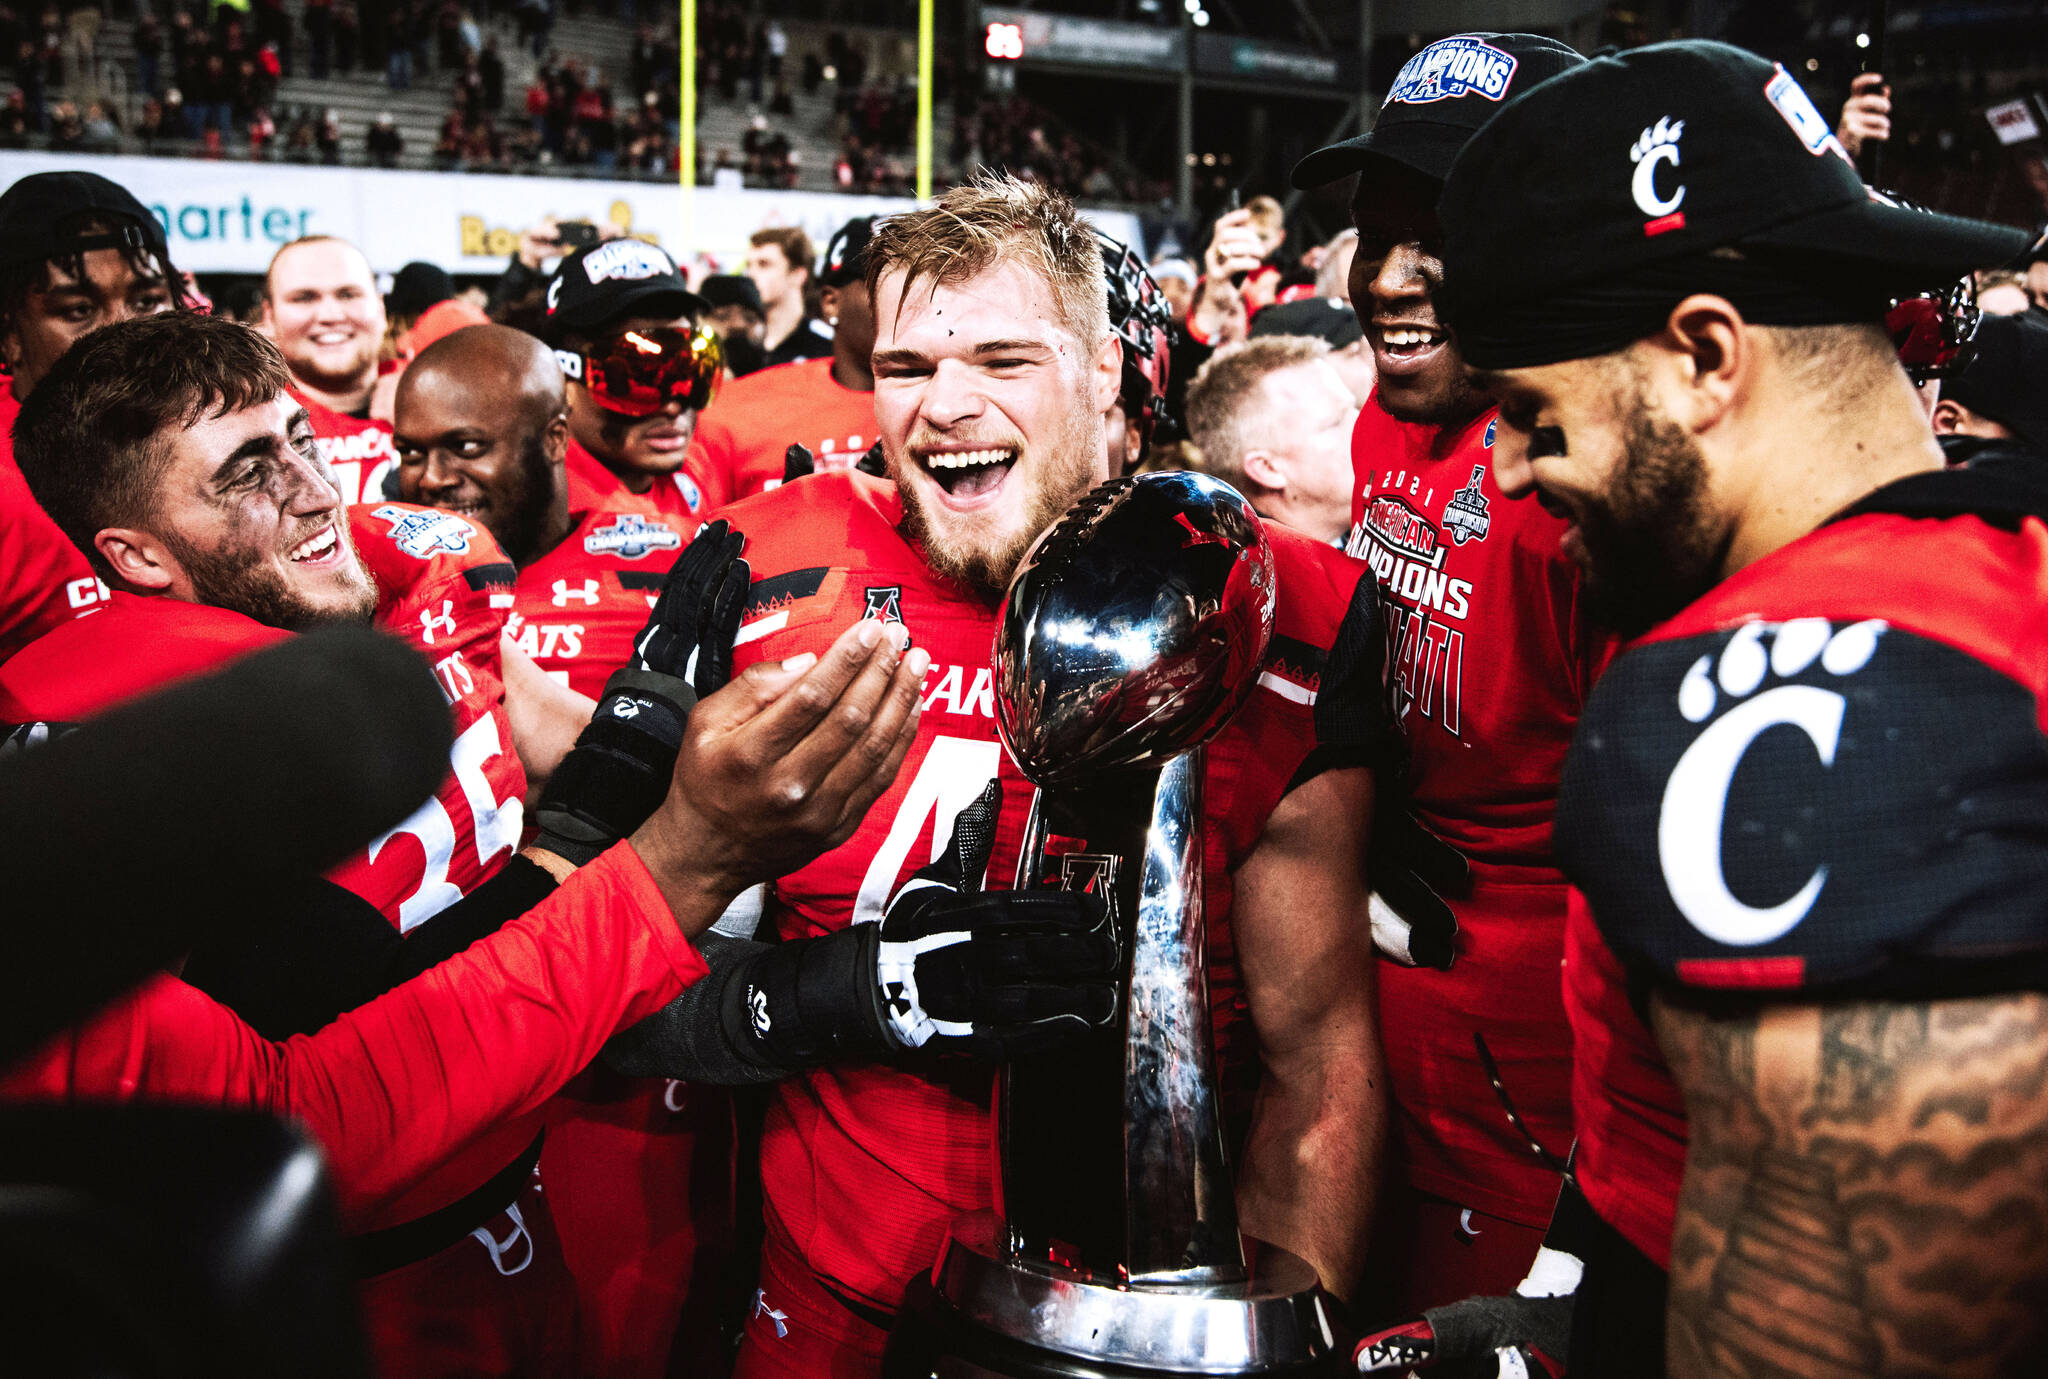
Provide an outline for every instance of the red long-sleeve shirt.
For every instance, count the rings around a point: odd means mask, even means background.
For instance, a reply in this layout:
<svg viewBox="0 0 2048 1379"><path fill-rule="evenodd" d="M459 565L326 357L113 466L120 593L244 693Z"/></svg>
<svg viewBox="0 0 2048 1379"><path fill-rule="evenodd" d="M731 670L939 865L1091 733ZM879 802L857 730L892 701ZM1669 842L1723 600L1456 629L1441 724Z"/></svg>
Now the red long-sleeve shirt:
<svg viewBox="0 0 2048 1379"><path fill-rule="evenodd" d="M298 1120L328 1154L345 1219L353 1226L493 1125L534 1110L593 1059L611 1033L658 1010L707 971L636 852L621 844L579 871L534 910L462 953L316 1032L280 1043L266 1041L225 1007L172 976L162 974L0 1075L0 1099L117 1101L139 1099L263 1109Z"/></svg>

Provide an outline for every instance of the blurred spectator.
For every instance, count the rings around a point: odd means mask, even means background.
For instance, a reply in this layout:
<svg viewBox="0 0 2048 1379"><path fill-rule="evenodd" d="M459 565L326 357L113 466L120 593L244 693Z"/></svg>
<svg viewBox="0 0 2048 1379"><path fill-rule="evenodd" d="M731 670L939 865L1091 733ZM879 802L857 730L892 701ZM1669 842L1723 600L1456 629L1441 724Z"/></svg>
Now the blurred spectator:
<svg viewBox="0 0 2048 1379"><path fill-rule="evenodd" d="M1859 158L1868 142L1886 142L1891 136L1891 90L1880 73L1866 72L1855 77L1851 84L1851 93L1843 107L1837 129L1837 137L1852 159Z"/></svg>
<svg viewBox="0 0 2048 1379"><path fill-rule="evenodd" d="M1330 351L1325 357L1362 406L1371 394L1376 376L1371 350L1356 315L1346 299L1332 297L1311 296L1305 299L1268 306L1251 320L1249 335L1254 339L1278 336L1322 339Z"/></svg>
<svg viewBox="0 0 2048 1379"><path fill-rule="evenodd" d="M2048 247L2037 251L2035 256L2026 268L2025 281L2027 293L2036 307L2048 310ZM2048 236L2037 238L2037 242L2048 246Z"/></svg>
<svg viewBox="0 0 2048 1379"><path fill-rule="evenodd" d="M1973 436L1982 439L2017 439L2048 458L2048 319L2038 312L2009 316L1988 316L1979 324L1975 358L1960 375L1944 379L1930 420L1936 434Z"/></svg>
<svg viewBox="0 0 2048 1379"><path fill-rule="evenodd" d="M1358 235L1356 229L1347 227L1323 245L1321 261L1316 267L1315 296L1350 301L1349 274L1356 248Z"/></svg>
<svg viewBox="0 0 2048 1379"><path fill-rule="evenodd" d="M2024 278L2019 272L1997 271L1979 275L1976 297L1976 303L1981 312L1994 315L2016 315L2027 311L2032 304Z"/></svg>
<svg viewBox="0 0 2048 1379"><path fill-rule="evenodd" d="M334 22L333 0L305 0L304 20L308 41L310 71L315 80L324 80L329 76L333 54Z"/></svg>
<svg viewBox="0 0 2048 1379"><path fill-rule="evenodd" d="M380 112L365 136L366 153L377 167L395 168L404 150L404 141L389 112Z"/></svg>
<svg viewBox="0 0 2048 1379"><path fill-rule="evenodd" d="M361 29L355 6L347 0L341 0L335 7L334 20L334 59L337 70L344 74L352 72L356 65L360 47Z"/></svg>
<svg viewBox="0 0 2048 1379"><path fill-rule="evenodd" d="M477 60L477 65L484 108L494 116L502 110L505 92L505 68L496 37L487 38Z"/></svg>
<svg viewBox="0 0 2048 1379"><path fill-rule="evenodd" d="M159 95L160 65L164 47L164 36L161 24L154 11L145 9L131 32L131 43L136 59L136 89L146 96Z"/></svg>
<svg viewBox="0 0 2048 1379"><path fill-rule="evenodd" d="M1184 325L1198 279L1197 270L1184 258L1167 258L1151 264L1149 270L1168 302L1176 325Z"/></svg>
<svg viewBox="0 0 2048 1379"><path fill-rule="evenodd" d="M797 226L766 227L750 236L745 272L757 288L765 310L764 344L770 365L832 354L832 333L810 314L808 293L815 251L806 233Z"/></svg>
<svg viewBox="0 0 2048 1379"><path fill-rule="evenodd" d="M742 377L761 368L765 362L763 343L765 312L760 292L751 278L744 275L710 275L700 283L697 290L711 308L703 320L719 338L723 347L725 373L728 378Z"/></svg>
<svg viewBox="0 0 2048 1379"><path fill-rule="evenodd" d="M1349 439L1361 404L1327 361L1328 347L1322 340L1292 336L1268 336L1216 351L1188 387L1185 413L1188 436L1196 450L1196 467L1239 488L1260 514L1332 545L1341 543L1350 525L1353 482Z"/></svg>

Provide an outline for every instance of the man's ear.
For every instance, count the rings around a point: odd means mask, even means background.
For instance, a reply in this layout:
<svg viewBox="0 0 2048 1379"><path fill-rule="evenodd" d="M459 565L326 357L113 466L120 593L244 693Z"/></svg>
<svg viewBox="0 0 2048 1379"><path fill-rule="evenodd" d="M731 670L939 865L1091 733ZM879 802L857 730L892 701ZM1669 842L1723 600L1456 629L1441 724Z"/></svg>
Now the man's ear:
<svg viewBox="0 0 2048 1379"><path fill-rule="evenodd" d="M548 463L552 466L559 466L565 463L569 432L568 413L564 410L554 414L545 426L543 435L544 453Z"/></svg>
<svg viewBox="0 0 2048 1379"><path fill-rule="evenodd" d="M1093 378L1095 386L1095 411L1105 415L1118 402L1122 382L1123 344L1121 337L1112 330L1099 349L1093 363Z"/></svg>
<svg viewBox="0 0 2048 1379"><path fill-rule="evenodd" d="M94 538L94 546L122 583L129 587L146 592L165 592L186 578L182 565L159 538L151 533L137 529L110 528L99 531Z"/></svg>
<svg viewBox="0 0 2048 1379"><path fill-rule="evenodd" d="M1942 399L1937 401L1930 415L1930 425L1935 435L1959 434L1965 430L1969 419L1969 412L1959 404L1949 399Z"/></svg>
<svg viewBox="0 0 2048 1379"><path fill-rule="evenodd" d="M1664 330L1649 339L1651 368L1664 372L1677 385L1676 396L1662 399L1675 419L1694 433L1705 432L1717 423L1752 385L1759 358L1758 337L1747 325L1737 309L1725 299L1712 294L1692 294L1673 307Z"/></svg>
<svg viewBox="0 0 2048 1379"><path fill-rule="evenodd" d="M820 288L820 308L828 323L836 324L839 312L839 304L840 294L838 288L830 285Z"/></svg>
<svg viewBox="0 0 2048 1379"><path fill-rule="evenodd" d="M1245 451L1242 457L1241 467L1246 483L1256 489L1267 492L1284 493L1287 487L1287 475L1272 453L1259 447Z"/></svg>

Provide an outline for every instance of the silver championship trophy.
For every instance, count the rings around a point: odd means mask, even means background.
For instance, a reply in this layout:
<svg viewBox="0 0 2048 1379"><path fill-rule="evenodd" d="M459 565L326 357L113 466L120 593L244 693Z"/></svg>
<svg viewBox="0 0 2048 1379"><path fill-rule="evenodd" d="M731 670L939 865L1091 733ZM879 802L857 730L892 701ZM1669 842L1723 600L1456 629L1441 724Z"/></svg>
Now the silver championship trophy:
<svg viewBox="0 0 2048 1379"><path fill-rule="evenodd" d="M1239 1234L1213 1055L1203 907L1202 751L1252 691L1273 630L1274 560L1257 517L1233 488L1199 474L1161 473L1113 481L1093 491L1041 537L1015 577L1002 610L994 656L998 729L1019 770L1037 785L1014 885L1098 890L1107 896L1127 961L1119 1023L1058 1054L1015 1061L1004 1069L998 1092L999 1210L957 1220L932 1275L934 1297L917 1290L897 1326L886 1372L946 1379L1325 1373L1341 1356L1315 1273L1297 1257Z"/></svg>

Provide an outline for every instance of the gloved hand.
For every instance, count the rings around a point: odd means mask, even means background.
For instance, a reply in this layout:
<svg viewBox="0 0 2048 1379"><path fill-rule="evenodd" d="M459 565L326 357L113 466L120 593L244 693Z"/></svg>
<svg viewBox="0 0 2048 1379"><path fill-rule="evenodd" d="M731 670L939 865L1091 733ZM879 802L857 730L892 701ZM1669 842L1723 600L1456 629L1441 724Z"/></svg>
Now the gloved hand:
<svg viewBox="0 0 2048 1379"><path fill-rule="evenodd" d="M1370 907L1373 940L1382 953L1403 965L1448 969L1454 961L1458 923L1444 897L1460 898L1470 892L1470 869L1464 856L1421 824L1398 797L1377 809L1367 860L1367 875L1372 888Z"/></svg>
<svg viewBox="0 0 2048 1379"><path fill-rule="evenodd" d="M904 882L877 928L876 973L889 1033L902 1048L952 1049L1005 1058L1057 1048L1073 1036L1107 1025L1115 1014L1119 949L1103 897L1094 894L1046 889L989 892L980 890L1002 797L1000 782L992 780L976 803L961 812L946 852Z"/></svg>
<svg viewBox="0 0 2048 1379"><path fill-rule="evenodd" d="M731 677L733 643L749 588L750 568L740 554L745 537L722 519L707 524L673 564L628 664L610 677L588 725L550 779L535 812L539 833L536 844L580 866L633 831L651 815L667 792L688 714L698 698L722 687Z"/></svg>
<svg viewBox="0 0 2048 1379"><path fill-rule="evenodd" d="M785 451L785 467L782 482L788 483L813 474L816 468L813 453L801 444L792 443Z"/></svg>
<svg viewBox="0 0 2048 1379"><path fill-rule="evenodd" d="M1434 1379L1565 1379L1564 1357L1569 1346L1573 1297L1567 1294L1553 1297L1477 1297L1426 1312L1422 1318L1363 1337L1353 1349L1354 1366L1360 1374L1404 1374L1427 1369Z"/></svg>
<svg viewBox="0 0 2048 1379"><path fill-rule="evenodd" d="M980 891L1003 795L993 780L977 801L961 812L943 855L908 879L879 920L813 938L778 944L748 958L725 1003L726 1034L757 1067L793 1070L843 1056L891 1057L911 1051L958 1052L999 1059L1049 1050L1115 1019L1120 951L1105 905L1098 895L1051 890Z"/></svg>

